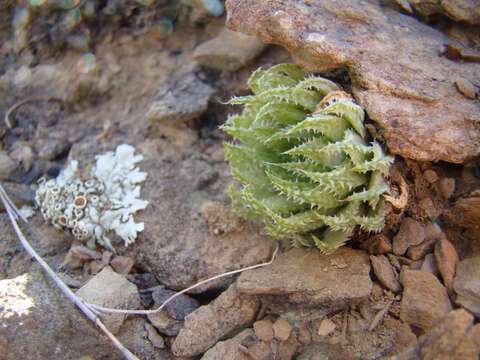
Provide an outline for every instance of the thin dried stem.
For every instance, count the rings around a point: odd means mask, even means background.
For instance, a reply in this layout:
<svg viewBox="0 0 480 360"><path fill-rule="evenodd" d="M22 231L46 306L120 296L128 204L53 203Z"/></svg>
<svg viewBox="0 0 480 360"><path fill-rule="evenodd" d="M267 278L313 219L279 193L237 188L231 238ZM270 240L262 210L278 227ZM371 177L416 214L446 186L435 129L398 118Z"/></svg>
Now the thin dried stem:
<svg viewBox="0 0 480 360"><path fill-rule="evenodd" d="M120 309L108 308L92 304L89 304L92 308L101 312L110 313L130 314L141 315L146 315L153 314L159 312L169 303L177 297L181 295L205 284L218 279L237 274L242 272L259 268L267 266L272 264L278 252L279 248L278 243L271 258L268 262L250 266L235 270L223 273L199 282L181 291L176 293L163 302L158 308L150 310L136 310Z"/></svg>
<svg viewBox="0 0 480 360"><path fill-rule="evenodd" d="M383 194L384 199L390 203L391 203L394 208L399 209L403 209L407 206L408 202L409 193L408 188L408 186L403 176L399 175L400 189L400 194L398 198L385 194Z"/></svg>
<svg viewBox="0 0 480 360"><path fill-rule="evenodd" d="M100 328L127 360L139 360L136 356L127 349L105 326L97 315L98 312L76 295L61 279L50 267L36 252L24 236L18 224L18 219L22 219L23 221L27 222L25 218L21 216L18 210L13 204L0 183L0 199L2 200L10 221L16 234L22 245L30 256L36 260L47 274L61 290L63 294L79 308L87 318Z"/></svg>
<svg viewBox="0 0 480 360"><path fill-rule="evenodd" d="M11 115L22 106L28 103L37 101L54 102L58 102L63 103L63 100L59 98L53 97L31 97L26 99L25 99L18 102L13 105L9 108L5 114L4 118L4 122L6 126L10 129L13 128L13 124L11 120Z"/></svg>
<svg viewBox="0 0 480 360"><path fill-rule="evenodd" d="M102 330L115 346L124 356L128 360L140 360L127 349L121 343L105 326L98 317L98 313L114 313L138 315L144 315L153 314L161 311L166 305L179 296L194 289L210 282L246 271L255 269L271 265L274 261L279 250L278 243L272 255L271 259L267 262L242 268L217 275L199 282L171 296L157 308L152 310L133 310L108 308L88 303L78 297L34 250L24 236L17 222L19 218L26 222L28 221L21 215L0 184L0 198L4 204L12 225L19 239L29 255L39 262L40 265L67 297L93 322Z"/></svg>

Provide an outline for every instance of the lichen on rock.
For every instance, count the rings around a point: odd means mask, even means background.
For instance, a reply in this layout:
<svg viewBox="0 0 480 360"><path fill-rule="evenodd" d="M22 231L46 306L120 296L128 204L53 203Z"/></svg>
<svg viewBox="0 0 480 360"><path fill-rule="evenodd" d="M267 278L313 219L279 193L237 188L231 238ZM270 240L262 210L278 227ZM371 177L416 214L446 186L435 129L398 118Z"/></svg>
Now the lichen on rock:
<svg viewBox="0 0 480 360"><path fill-rule="evenodd" d="M385 223L381 195L389 189L383 178L394 158L386 156L378 142L367 143L363 109L355 103L349 95L341 91L336 84L324 78L311 76L293 64L279 64L267 70L256 70L247 83L254 95L232 99L230 104L244 105L243 113L229 117L223 130L237 140L240 144L226 143L225 155L231 166L232 174L242 185L240 189L231 187L229 192L234 205L244 217L262 222L270 235L278 239L292 239L295 245L316 246L325 253L330 253L347 241L357 225L367 231L380 231Z"/></svg>
<svg viewBox="0 0 480 360"><path fill-rule="evenodd" d="M135 150L132 146L124 144L118 146L115 152L110 152L97 156L89 178L85 179L79 172L77 161L71 161L56 179L41 180L35 196L35 200L45 220L50 223L58 229L70 231L75 238L92 246L98 243L113 250L112 242L109 233L113 232L124 241L126 247L135 241L138 233L144 230L144 223L135 223L133 216L137 211L145 209L149 202L140 198L141 183L146 179L147 174L137 169L136 164L143 159L143 155L135 155Z"/></svg>

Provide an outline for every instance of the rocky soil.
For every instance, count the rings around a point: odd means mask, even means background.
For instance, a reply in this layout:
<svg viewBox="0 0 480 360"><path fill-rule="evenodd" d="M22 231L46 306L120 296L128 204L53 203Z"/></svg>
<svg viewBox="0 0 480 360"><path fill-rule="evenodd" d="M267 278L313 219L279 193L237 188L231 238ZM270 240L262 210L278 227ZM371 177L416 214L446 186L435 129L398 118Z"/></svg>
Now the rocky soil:
<svg viewBox="0 0 480 360"><path fill-rule="evenodd" d="M478 1L359 1L227 0L225 14L216 17L204 9L166 1L148 2L87 1L73 10L61 9L49 0L45 8L32 9L26 2L6 1L0 5L0 114L7 119L0 126L0 181L17 206L32 205L36 181L42 176L55 177L68 160L78 159L87 172L96 155L128 142L146 157L139 167L148 174L141 196L151 203L137 218L146 225L136 242L127 248L116 242L117 253L75 242L73 237L45 224L38 211L22 228L36 250L77 294L92 303L114 308L151 309L157 307L170 295L210 276L269 260L276 245L255 224L239 219L231 210L225 190L231 180L221 144L227 137L217 128L234 109L222 104L233 95L246 94L245 82L254 69L292 60L339 83L368 112L367 122L372 138L377 138L396 159L389 176L393 194L404 202L399 208L388 207L386 228L379 234L356 233L347 246L326 257L315 249L293 249L285 242L273 264L232 277L220 279L181 296L159 313L142 316L106 315L103 320L111 330L139 359L477 359L480 353L480 175L478 159L480 144L480 42ZM21 247L4 211L0 206L0 359L122 359L107 340L57 289ZM74 26L64 28L76 10L80 9ZM12 105L29 100L10 112Z"/></svg>

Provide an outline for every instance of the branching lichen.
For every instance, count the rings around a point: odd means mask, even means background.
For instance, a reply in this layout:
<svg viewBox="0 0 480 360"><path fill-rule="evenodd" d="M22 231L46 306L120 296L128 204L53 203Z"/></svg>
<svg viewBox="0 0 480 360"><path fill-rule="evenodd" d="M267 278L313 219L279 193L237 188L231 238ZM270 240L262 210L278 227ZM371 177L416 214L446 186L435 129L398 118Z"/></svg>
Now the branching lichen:
<svg viewBox="0 0 480 360"><path fill-rule="evenodd" d="M91 172L89 179L82 179L79 174L77 161L71 161L56 179L46 180L41 181L37 190L35 199L45 220L57 228L63 230L70 231L76 239L94 246L96 242L113 250L109 232L113 232L124 241L126 246L134 242L138 232L144 231L144 223L135 223L133 216L137 211L145 209L148 203L140 198L140 185L146 178L146 173L142 172L135 165L144 158L140 155L135 155L133 147L125 144L117 147L116 152L108 152L96 157L96 163Z"/></svg>
<svg viewBox="0 0 480 360"><path fill-rule="evenodd" d="M367 143L364 123L364 112L349 95L341 91L336 84L326 79L309 75L295 65L281 64L268 69L255 71L247 83L253 95L231 99L230 103L244 106L243 113L229 117L223 127L224 131L239 142L225 143L226 157L230 163L232 175L241 183L239 187L232 186L229 190L233 205L242 216L261 222L272 237L279 239L292 239L295 246L316 246L325 253L330 253L347 241L357 226L367 231L379 231L384 226L384 216L381 197L388 189L383 177L394 159L385 155L377 142Z"/></svg>

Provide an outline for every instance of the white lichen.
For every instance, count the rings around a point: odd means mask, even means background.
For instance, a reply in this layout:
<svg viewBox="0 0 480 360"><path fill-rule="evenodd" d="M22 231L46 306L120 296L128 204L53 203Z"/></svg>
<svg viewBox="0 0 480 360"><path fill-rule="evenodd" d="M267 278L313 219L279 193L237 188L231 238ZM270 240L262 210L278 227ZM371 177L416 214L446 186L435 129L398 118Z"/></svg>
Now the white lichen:
<svg viewBox="0 0 480 360"><path fill-rule="evenodd" d="M149 202L140 199L141 183L145 181L147 174L136 167L137 163L143 159L143 155L135 155L135 150L132 146L124 144L118 146L115 151L96 156L96 163L87 180L80 176L77 161L71 161L55 180L40 180L35 200L40 209L45 220L57 228L71 232L75 238L92 246L97 243L113 250L112 242L110 237L113 232L123 240L126 246L134 242L139 232L143 231L144 223L136 223L133 216L137 211L145 209Z"/></svg>

